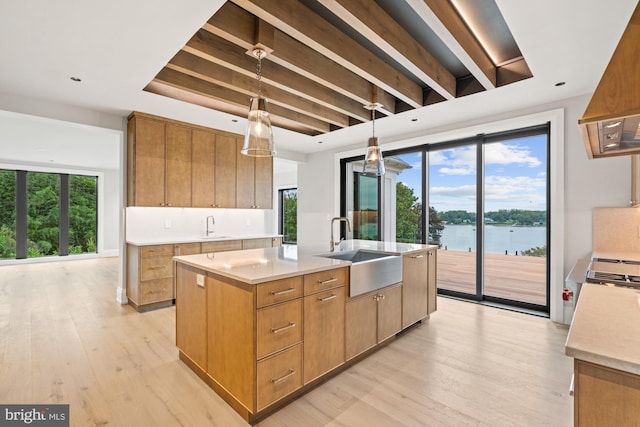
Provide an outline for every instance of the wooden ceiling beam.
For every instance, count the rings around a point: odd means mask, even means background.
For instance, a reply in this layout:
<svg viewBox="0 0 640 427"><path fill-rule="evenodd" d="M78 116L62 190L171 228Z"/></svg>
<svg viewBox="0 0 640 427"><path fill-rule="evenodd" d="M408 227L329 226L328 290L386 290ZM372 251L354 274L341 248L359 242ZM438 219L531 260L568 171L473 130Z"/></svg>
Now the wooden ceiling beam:
<svg viewBox="0 0 640 427"><path fill-rule="evenodd" d="M238 108L242 108L244 115L248 115L249 110L248 99L247 95L225 87L167 68L163 68L154 79L154 82L162 83L179 89L207 97L227 102L233 106L233 114L237 114ZM307 128L309 134L313 134L315 131L325 133L330 131L330 123L316 119L288 109L276 104L269 103L269 111L273 125L280 124L287 122L292 122L299 123Z"/></svg>
<svg viewBox="0 0 640 427"><path fill-rule="evenodd" d="M440 0L405 0L417 14L459 59L486 90L496 88L497 74L495 65L475 36L471 31L450 1Z"/></svg>
<svg viewBox="0 0 640 427"><path fill-rule="evenodd" d="M265 21L257 18L243 9L232 3L226 2L202 28L207 31L249 51L256 45L263 46L268 53L268 60L305 77L334 91L356 101L360 110L363 104L370 102L370 85L368 81L329 59L277 29Z"/></svg>
<svg viewBox="0 0 640 427"><path fill-rule="evenodd" d="M330 23L316 14L300 2L294 1L248 0L231 0L236 4L259 18L264 20L326 57L359 75L417 109L423 105L422 87L348 36Z"/></svg>
<svg viewBox="0 0 640 427"><path fill-rule="evenodd" d="M184 90L158 81L152 80L144 89L144 91L171 98L181 101L237 116L242 115L241 108L220 100ZM272 121L273 125L304 134L312 136L320 135L321 132L311 130L297 123L282 119L277 119L273 118L281 123L277 123Z"/></svg>
<svg viewBox="0 0 640 427"><path fill-rule="evenodd" d="M257 95L257 83L255 77L239 73L181 50L169 63L166 67L221 86L238 91L247 95L247 104L250 97ZM277 104L294 111L302 113L320 120L326 121L339 127L349 127L348 117L344 114L340 113L304 98L263 82L263 95L269 100L270 104Z"/></svg>
<svg viewBox="0 0 640 427"><path fill-rule="evenodd" d="M456 78L434 57L399 24L372 0L317 0L323 5L364 37L380 48L388 55L417 78L447 99L455 99L456 89Z"/></svg>

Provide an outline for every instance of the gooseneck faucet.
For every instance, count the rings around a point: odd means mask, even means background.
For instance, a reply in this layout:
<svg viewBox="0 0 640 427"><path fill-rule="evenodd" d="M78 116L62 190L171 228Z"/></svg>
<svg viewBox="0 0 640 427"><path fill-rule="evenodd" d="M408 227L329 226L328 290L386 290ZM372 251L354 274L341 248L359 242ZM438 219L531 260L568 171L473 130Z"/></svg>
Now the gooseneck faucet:
<svg viewBox="0 0 640 427"><path fill-rule="evenodd" d="M209 236L214 233L214 230L212 228L215 223L215 220L213 215L210 215L206 217L206 235Z"/></svg>
<svg viewBox="0 0 640 427"><path fill-rule="evenodd" d="M337 221L342 221L346 222L347 230L349 232L351 232L350 222L348 218L346 217L334 217L331 221L331 228L330 247L330 251L333 252L336 244L341 244L339 243L343 240L342 238L338 241L334 241L334 222Z"/></svg>

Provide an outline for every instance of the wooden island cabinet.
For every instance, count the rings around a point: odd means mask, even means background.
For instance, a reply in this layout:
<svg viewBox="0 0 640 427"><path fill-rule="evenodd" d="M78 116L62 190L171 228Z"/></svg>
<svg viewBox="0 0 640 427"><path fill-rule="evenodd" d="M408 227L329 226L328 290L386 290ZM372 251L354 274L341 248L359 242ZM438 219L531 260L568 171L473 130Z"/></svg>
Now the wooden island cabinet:
<svg viewBox="0 0 640 427"><path fill-rule="evenodd" d="M180 359L186 364L246 420L252 424L391 341L404 327L404 281L361 295L349 297L350 262L297 253L291 257L291 248L258 249L221 253L215 259L200 255L174 257L176 273L176 339ZM429 298L431 281L435 279L435 267L429 275L426 270L420 275L411 270L406 278L413 298ZM409 260L426 261L426 269L436 257L428 254L436 248L422 245L408 246L407 255L423 255ZM434 305L426 301L417 305L424 310L410 317L410 326L427 317Z"/></svg>

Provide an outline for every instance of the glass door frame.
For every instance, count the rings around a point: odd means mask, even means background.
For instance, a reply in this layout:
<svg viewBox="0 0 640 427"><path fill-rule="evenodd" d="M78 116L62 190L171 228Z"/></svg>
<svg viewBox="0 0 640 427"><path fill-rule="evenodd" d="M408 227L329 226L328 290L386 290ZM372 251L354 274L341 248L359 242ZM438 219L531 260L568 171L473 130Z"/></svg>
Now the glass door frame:
<svg viewBox="0 0 640 427"><path fill-rule="evenodd" d="M547 254L546 271L546 303L541 305L520 301L488 296L483 294L484 267L484 227L476 226L476 290L475 294L466 293L438 288L438 294L470 300L482 303L489 303L550 314L551 283L551 232L552 224L550 215L551 211L551 123L547 122L542 124L487 134L481 134L471 137L437 143L418 145L401 149L384 151L385 157L422 151L423 186L422 191L422 211L423 230L422 243L426 244L429 234L429 179L429 152L465 146L476 145L476 224L484 225L484 144L512 138L521 138L535 135L546 134L547 139L546 156L546 199L547 203L546 216L547 220L546 237ZM347 163L365 159L363 155L340 159L340 214L345 217L347 213L347 194L348 188ZM345 224L341 224L341 236L347 238ZM378 219L379 233L381 218L385 213L380 212ZM381 196L378 200L380 206Z"/></svg>

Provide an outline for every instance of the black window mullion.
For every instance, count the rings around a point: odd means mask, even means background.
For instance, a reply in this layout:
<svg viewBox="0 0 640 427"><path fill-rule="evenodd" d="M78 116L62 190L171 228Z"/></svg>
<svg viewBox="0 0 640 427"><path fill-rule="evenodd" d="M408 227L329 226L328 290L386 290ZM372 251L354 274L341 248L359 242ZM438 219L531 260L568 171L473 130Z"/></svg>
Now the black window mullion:
<svg viewBox="0 0 640 427"><path fill-rule="evenodd" d="M60 191L59 194L59 256L67 256L69 252L69 174L59 174Z"/></svg>
<svg viewBox="0 0 640 427"><path fill-rule="evenodd" d="M485 175L484 170L484 135L477 143L476 159L477 163L476 172L477 185L476 192L476 277L476 297L479 301L483 299L484 269L484 192Z"/></svg>
<svg viewBox="0 0 640 427"><path fill-rule="evenodd" d="M15 195L16 223L15 237L16 241L16 259L23 259L27 258L27 177L27 171L21 170L16 170L16 191Z"/></svg>

